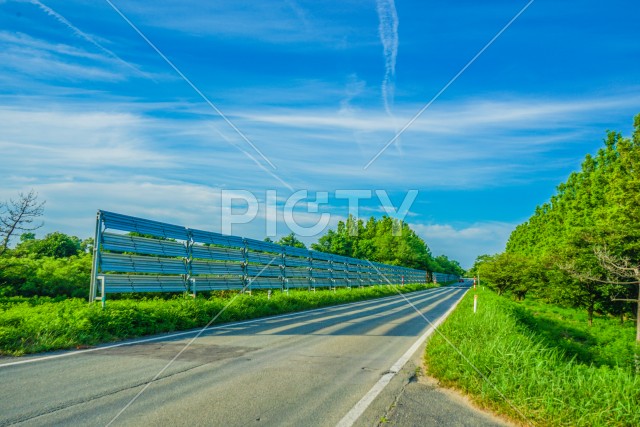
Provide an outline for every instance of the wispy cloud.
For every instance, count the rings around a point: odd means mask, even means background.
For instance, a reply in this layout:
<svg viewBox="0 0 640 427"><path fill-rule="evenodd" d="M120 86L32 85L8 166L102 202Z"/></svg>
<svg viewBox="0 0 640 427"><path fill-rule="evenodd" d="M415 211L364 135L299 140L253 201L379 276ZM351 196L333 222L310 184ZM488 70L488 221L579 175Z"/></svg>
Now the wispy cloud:
<svg viewBox="0 0 640 427"><path fill-rule="evenodd" d="M426 117L416 122L407 135L427 133L438 136L463 136L469 133L476 133L482 129L494 132L498 129L505 130L535 130L571 126L585 113L594 113L605 114L608 110L618 115L620 108L632 107L640 103L640 94L636 89L634 93L610 94L612 95L561 99L549 99L521 96L517 98L490 94L485 98L480 98L443 102ZM345 129L356 131L385 132L393 129L393 120L373 109L349 110L350 114L336 114L335 110L330 108L284 109L272 109L258 113L246 112L242 115L252 121L270 123L292 128L325 129L326 132L337 129ZM407 115L413 111L414 105L405 104L398 114ZM345 109L342 105L339 113Z"/></svg>
<svg viewBox="0 0 640 427"><path fill-rule="evenodd" d="M337 50L373 45L372 35L360 28L356 28L360 21L354 17L362 13L360 1L341 1L337 6L322 5L318 8L317 2L286 1L278 2L256 1L216 2L185 1L178 2L139 2L126 5L127 14L146 28L153 27L198 37L208 36L221 37L233 43L244 42L248 40L262 44L273 44L286 49L303 49L307 51L311 46L325 50Z"/></svg>
<svg viewBox="0 0 640 427"><path fill-rule="evenodd" d="M77 80L121 81L126 78L111 66L105 66L104 56L61 43L51 43L20 33L13 34L2 31L0 35L0 70L4 69L19 72L17 73L3 73L0 78L9 84L19 82L21 87L34 85L26 76L47 80L52 79L68 81Z"/></svg>
<svg viewBox="0 0 640 427"><path fill-rule="evenodd" d="M398 27L399 23L394 0L377 0L377 12L379 19L379 34L383 49L383 53L385 64L385 74L381 85L382 99L384 104L385 110L390 117L393 117L392 108L394 98L395 86L395 71L398 48Z"/></svg>
<svg viewBox="0 0 640 427"><path fill-rule="evenodd" d="M81 30L70 22L70 21L47 5L38 0L30 0L32 4L37 6L48 15L52 17L72 31L75 35L91 44L123 65L130 68L136 72L136 73L143 74L137 67L121 58L115 53L98 42L95 38Z"/></svg>

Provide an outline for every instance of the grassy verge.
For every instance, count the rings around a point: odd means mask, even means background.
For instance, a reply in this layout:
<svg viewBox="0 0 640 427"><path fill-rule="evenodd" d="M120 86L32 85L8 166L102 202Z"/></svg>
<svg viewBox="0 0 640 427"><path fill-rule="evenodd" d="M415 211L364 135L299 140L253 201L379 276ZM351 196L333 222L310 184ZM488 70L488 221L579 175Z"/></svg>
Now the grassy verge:
<svg viewBox="0 0 640 427"><path fill-rule="evenodd" d="M209 298L185 298L181 296L170 300L156 299L128 300L110 300L104 310L97 304L89 304L83 299L54 300L50 298L0 298L0 355L17 355L84 346L154 334L194 328L206 325L236 295L228 292ZM405 285L404 287L388 286L317 291L291 291L287 294L275 291L269 300L265 292L255 292L251 295L241 293L215 322L220 323L249 319L392 295L426 289L433 285Z"/></svg>
<svg viewBox="0 0 640 427"><path fill-rule="evenodd" d="M597 324L590 330L590 339L578 344L578 338L586 333L578 329L567 334L559 324L546 321L542 313L548 311L547 320L557 316L563 316L563 312L552 313L554 309L535 303L528 306L512 302L487 291L479 291L478 314L472 312L473 290L463 300L440 330L489 380L534 425L575 426L640 426L640 379L622 358L609 358L611 351L607 342L608 328L601 334ZM452 386L470 395L479 405L522 422L526 422L500 395L488 382L484 381L470 365L439 335L434 335L427 346L426 355L427 371L447 386ZM613 347L625 348L616 337L613 341ZM619 335L625 335L627 328L618 327ZM587 342L600 343L594 350Z"/></svg>

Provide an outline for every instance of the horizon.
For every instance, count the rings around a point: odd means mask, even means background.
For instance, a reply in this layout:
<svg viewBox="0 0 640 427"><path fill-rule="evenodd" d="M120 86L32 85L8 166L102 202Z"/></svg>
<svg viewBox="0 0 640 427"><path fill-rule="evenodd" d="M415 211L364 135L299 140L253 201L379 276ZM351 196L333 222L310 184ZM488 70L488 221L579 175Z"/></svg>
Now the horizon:
<svg viewBox="0 0 640 427"><path fill-rule="evenodd" d="M37 235L58 231L83 238L92 237L96 211L100 209L219 232L233 205L224 206L222 194L253 194L259 206L254 220L230 230L233 234L261 239L269 235L265 221L269 190L276 193L277 238L293 232L284 216L286 202L296 190L308 190L308 202L291 207L297 222L311 228L325 212L331 216L330 229L350 214L348 199L336 197L338 191L372 192L360 201L361 219L390 213L385 206L399 207L410 190L419 191L403 218L426 242L434 256L444 254L469 269L478 255L501 252L512 230L528 218L585 159L599 149L608 129L630 136L634 116L640 112L640 83L636 77L640 62L640 30L634 22L638 6L619 1L582 3L578 10L571 2L464 2L452 5L441 2L317 2L304 1L221 3L160 1L151 5L128 1L90 4L74 1L0 1L0 11L6 23L0 34L0 114L3 124L0 145L4 157L0 201L34 189L45 203L44 226ZM325 230L302 239L309 247ZM389 204L375 196L377 191L385 191Z"/></svg>

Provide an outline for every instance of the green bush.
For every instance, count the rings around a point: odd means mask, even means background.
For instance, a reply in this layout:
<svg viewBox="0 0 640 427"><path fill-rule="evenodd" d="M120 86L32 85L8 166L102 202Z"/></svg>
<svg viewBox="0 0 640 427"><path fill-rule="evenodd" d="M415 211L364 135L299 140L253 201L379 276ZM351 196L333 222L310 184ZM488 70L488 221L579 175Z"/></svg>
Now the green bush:
<svg viewBox="0 0 640 427"><path fill-rule="evenodd" d="M91 267L91 256L86 254L64 258L44 257L38 258L34 256L29 256L20 258L14 257L0 257L0 296L51 296L84 297L88 296Z"/></svg>

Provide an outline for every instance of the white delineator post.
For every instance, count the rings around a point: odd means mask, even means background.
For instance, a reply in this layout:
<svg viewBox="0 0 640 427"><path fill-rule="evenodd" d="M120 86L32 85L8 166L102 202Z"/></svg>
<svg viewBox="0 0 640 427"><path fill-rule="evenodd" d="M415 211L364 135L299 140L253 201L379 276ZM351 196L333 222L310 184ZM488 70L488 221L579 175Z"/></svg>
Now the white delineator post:
<svg viewBox="0 0 640 427"><path fill-rule="evenodd" d="M478 296L476 293L474 296L474 302L473 309L474 315L477 311L477 306Z"/></svg>

